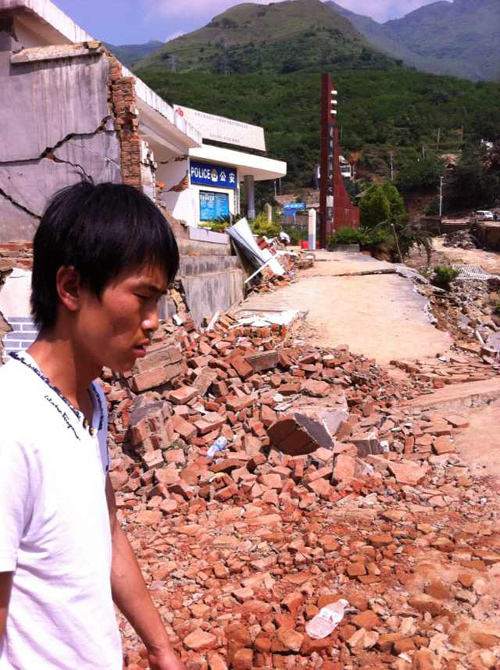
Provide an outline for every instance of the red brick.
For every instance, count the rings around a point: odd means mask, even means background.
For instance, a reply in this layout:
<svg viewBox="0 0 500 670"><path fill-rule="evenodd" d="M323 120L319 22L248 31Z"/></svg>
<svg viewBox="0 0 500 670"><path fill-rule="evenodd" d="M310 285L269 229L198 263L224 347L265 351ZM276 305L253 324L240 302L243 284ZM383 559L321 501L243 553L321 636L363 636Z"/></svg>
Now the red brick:
<svg viewBox="0 0 500 670"><path fill-rule="evenodd" d="M246 356L245 360L250 366L254 372L260 372L273 369L279 364L279 353L275 351L268 351Z"/></svg>
<svg viewBox="0 0 500 670"><path fill-rule="evenodd" d="M415 485L421 482L425 477L428 468L425 466L419 466L415 464L406 462L395 463L388 461L388 467L394 475L398 483L402 484Z"/></svg>
<svg viewBox="0 0 500 670"><path fill-rule="evenodd" d="M326 397L330 391L330 385L324 381L309 379L302 384L302 389L305 394L314 397Z"/></svg>
<svg viewBox="0 0 500 670"><path fill-rule="evenodd" d="M172 391L168 392L168 399L172 402L177 405L182 405L187 403L198 395L198 392L196 388L185 386L181 386L181 387Z"/></svg>
<svg viewBox="0 0 500 670"><path fill-rule="evenodd" d="M238 412L252 405L255 399L253 396L231 396L227 398L226 404L228 409L235 412Z"/></svg>
<svg viewBox="0 0 500 670"><path fill-rule="evenodd" d="M230 361L232 366L240 377L244 380L251 376L253 373L253 369L245 360L242 356L233 357Z"/></svg>
<svg viewBox="0 0 500 670"><path fill-rule="evenodd" d="M433 449L437 455L441 455L455 452L455 448L451 442L450 438L446 436L442 436L434 439L433 445Z"/></svg>
<svg viewBox="0 0 500 670"><path fill-rule="evenodd" d="M279 388L279 393L284 396L294 395L300 392L301 388L301 383L297 381L298 382L293 382L282 384Z"/></svg>
<svg viewBox="0 0 500 670"><path fill-rule="evenodd" d="M172 423L176 432L185 440L189 440L196 435L197 431L196 427L177 414L172 417Z"/></svg>

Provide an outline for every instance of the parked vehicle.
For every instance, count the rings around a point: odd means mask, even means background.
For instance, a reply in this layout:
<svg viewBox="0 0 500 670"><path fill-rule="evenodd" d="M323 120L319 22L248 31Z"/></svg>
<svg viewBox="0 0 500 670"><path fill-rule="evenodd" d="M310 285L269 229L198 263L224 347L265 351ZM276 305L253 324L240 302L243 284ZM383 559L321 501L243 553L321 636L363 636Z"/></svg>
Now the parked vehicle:
<svg viewBox="0 0 500 670"><path fill-rule="evenodd" d="M494 220L494 216L492 212L489 210L477 210L475 213L476 218L483 220L492 221Z"/></svg>

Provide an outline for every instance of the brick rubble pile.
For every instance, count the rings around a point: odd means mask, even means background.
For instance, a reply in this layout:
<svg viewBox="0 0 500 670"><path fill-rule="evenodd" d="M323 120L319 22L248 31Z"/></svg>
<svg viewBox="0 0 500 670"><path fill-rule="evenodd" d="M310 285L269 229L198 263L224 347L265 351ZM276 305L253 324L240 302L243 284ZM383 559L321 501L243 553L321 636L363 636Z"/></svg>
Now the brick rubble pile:
<svg viewBox="0 0 500 670"><path fill-rule="evenodd" d="M479 245L474 237L469 230L463 230L444 234L443 239L443 245L446 247L459 248L469 250L477 249Z"/></svg>
<svg viewBox="0 0 500 670"><path fill-rule="evenodd" d="M495 366L500 365L500 279L493 276L486 280L457 280L453 283L450 291L444 291L435 287L427 287L427 292L433 312L437 320L439 328L449 332L457 349L472 355L486 363Z"/></svg>
<svg viewBox="0 0 500 670"><path fill-rule="evenodd" d="M275 274L269 266L264 267L251 283L250 293L267 293L286 286L297 281L297 271L307 269L313 267L314 263L314 256L308 252L291 250L287 250L277 239L270 244L263 238L258 238L259 247L270 250L274 254L276 259L285 271L283 275Z"/></svg>
<svg viewBox="0 0 500 670"><path fill-rule="evenodd" d="M437 360L433 370L408 370L408 381L400 381L370 361L350 353L346 346L327 351L283 338L289 334L268 328L242 329L232 315L223 315L212 331L198 331L187 321L180 327L163 324L148 354L125 379L105 375L105 388L110 408L112 472L120 515L175 646L190 670L211 670L265 668L386 668L427 670L443 668L497 668L500 657L500 544L497 495L483 472L473 473L458 459L453 439L468 423L458 414L405 408L405 403L443 384L494 375L492 367L469 357ZM311 640L304 626L324 605L344 597L350 605L340 626L324 640ZM311 453L310 438L300 420L303 415L324 420L335 435L333 449L321 446ZM127 667L134 670L148 665L131 626L122 621ZM219 436L227 439L228 445L212 459L206 456L209 448ZM296 446L296 456L284 455L276 446L287 444Z"/></svg>

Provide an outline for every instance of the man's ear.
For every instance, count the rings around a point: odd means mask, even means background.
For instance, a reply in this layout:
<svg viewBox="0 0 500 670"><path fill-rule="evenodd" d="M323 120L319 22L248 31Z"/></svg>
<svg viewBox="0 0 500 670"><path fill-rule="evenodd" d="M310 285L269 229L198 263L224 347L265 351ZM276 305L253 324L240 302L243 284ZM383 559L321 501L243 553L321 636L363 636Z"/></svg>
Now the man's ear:
<svg viewBox="0 0 500 670"><path fill-rule="evenodd" d="M79 272L72 266L63 266L58 269L56 276L56 288L59 299L68 311L75 312L80 309L82 288Z"/></svg>

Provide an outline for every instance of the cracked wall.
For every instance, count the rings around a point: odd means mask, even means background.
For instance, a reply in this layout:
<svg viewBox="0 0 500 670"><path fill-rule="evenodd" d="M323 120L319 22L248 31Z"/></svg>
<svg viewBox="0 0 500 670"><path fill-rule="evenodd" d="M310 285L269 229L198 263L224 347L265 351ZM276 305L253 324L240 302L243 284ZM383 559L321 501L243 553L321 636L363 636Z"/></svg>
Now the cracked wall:
<svg viewBox="0 0 500 670"><path fill-rule="evenodd" d="M108 52L108 58L110 66L109 75L109 104L113 115L115 128L119 139L120 147L120 157L123 183L142 189L143 181L142 156L144 149L139 133L139 116L135 86L135 80L131 77L124 77L121 64L113 55Z"/></svg>
<svg viewBox="0 0 500 670"><path fill-rule="evenodd" d="M0 88L2 92L2 142L0 146L0 242L15 240L31 240L48 199L59 189L87 177L97 183L104 181L121 182L121 144L110 98L110 71L113 64L99 43L28 49L13 53L16 42L0 39Z"/></svg>

